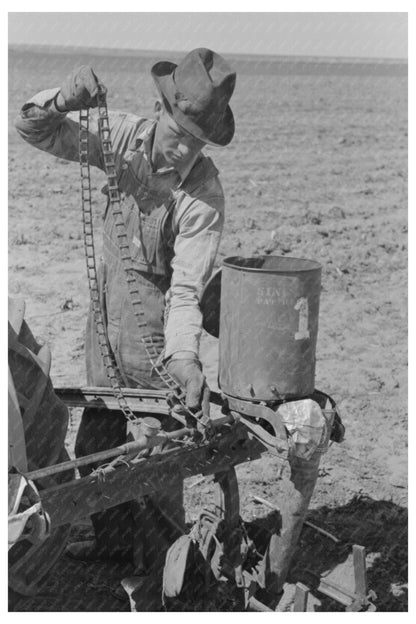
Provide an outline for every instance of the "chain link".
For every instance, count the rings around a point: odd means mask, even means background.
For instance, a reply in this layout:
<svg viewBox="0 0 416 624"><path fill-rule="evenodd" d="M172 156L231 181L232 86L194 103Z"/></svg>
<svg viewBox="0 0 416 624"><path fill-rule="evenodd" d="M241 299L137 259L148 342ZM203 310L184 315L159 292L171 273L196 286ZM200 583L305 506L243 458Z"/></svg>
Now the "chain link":
<svg viewBox="0 0 416 624"><path fill-rule="evenodd" d="M187 414L196 417L185 404L186 394L160 360L160 352L147 328L142 302L139 295L139 288L135 273L132 269L132 262L127 234L122 214L121 201L111 137L105 92L99 91L97 96L98 108L98 126L103 156L105 172L107 176L110 207L114 221L122 265L125 273L129 293L138 327L143 334L141 339L152 367L174 396L176 401ZM129 421L137 419L124 396L119 381L120 375L109 348L101 304L98 284L94 241L90 169L89 162L89 117L88 110L81 110L79 121L79 151L84 239L88 281L93 313L102 357L110 384L121 410Z"/></svg>

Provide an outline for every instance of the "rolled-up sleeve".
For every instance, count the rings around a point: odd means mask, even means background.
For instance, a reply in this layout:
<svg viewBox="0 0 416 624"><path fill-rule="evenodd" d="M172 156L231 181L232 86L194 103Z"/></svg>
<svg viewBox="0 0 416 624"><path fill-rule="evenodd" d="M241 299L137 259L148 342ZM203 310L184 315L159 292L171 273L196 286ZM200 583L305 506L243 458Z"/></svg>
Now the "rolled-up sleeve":
<svg viewBox="0 0 416 624"><path fill-rule="evenodd" d="M75 112L69 113L61 113L54 107L54 99L60 89L56 88L40 92L24 104L15 121L16 130L24 140L39 149L63 159L74 161L79 161L79 114ZM145 119L135 115L112 110L109 114L109 123L117 168L119 166L124 154L137 135L138 129ZM98 115L96 110L90 110L89 129L89 164L104 170L104 164L98 128Z"/></svg>
<svg viewBox="0 0 416 624"><path fill-rule="evenodd" d="M222 193L185 202L180 208L179 230L175 240L174 255L172 262L173 273L167 300L165 327L165 359L179 351L189 351L199 355L199 345L202 328L202 317L199 305L201 293L212 272L224 222L224 197Z"/></svg>

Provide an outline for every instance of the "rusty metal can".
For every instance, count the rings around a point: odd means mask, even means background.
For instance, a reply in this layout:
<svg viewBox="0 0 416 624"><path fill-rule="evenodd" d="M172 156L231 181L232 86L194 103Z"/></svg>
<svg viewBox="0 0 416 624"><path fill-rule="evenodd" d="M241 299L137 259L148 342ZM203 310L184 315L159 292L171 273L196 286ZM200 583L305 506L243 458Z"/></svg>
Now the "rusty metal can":
<svg viewBox="0 0 416 624"><path fill-rule="evenodd" d="M306 259L270 255L247 258L233 257L224 259L222 270L219 351L219 381L221 389L225 394L247 400L270 401L306 397L314 391L315 377L316 348L322 268L318 262Z"/></svg>

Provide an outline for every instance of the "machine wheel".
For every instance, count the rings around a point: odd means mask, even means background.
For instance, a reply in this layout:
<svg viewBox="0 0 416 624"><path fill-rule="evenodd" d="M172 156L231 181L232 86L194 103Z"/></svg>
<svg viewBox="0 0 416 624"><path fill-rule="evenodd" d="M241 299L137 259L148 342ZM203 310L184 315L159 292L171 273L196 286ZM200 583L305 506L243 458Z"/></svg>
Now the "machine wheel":
<svg viewBox="0 0 416 624"><path fill-rule="evenodd" d="M68 422L68 410L64 403L55 395L49 374L51 361L49 350L37 343L24 319L24 302L9 299L9 308L9 470L9 474L23 473L67 460L69 457L65 449L65 438ZM63 551L69 535L70 524L54 529L44 541L33 543L26 539L22 539L13 544L9 550L9 583L12 603L17 594L28 596L36 594L40 590L40 585ZM38 490L70 480L74 477L74 471L68 471L53 478L41 479L34 484Z"/></svg>

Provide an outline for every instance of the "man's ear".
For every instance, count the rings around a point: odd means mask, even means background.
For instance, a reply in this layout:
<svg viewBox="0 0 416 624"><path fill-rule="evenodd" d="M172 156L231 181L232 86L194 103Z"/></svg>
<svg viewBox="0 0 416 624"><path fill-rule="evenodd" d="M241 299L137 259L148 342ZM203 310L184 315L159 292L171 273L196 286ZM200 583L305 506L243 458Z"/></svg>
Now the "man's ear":
<svg viewBox="0 0 416 624"><path fill-rule="evenodd" d="M157 121L159 120L162 114L164 109L162 101L160 99L156 99L155 101L154 108L154 114Z"/></svg>

